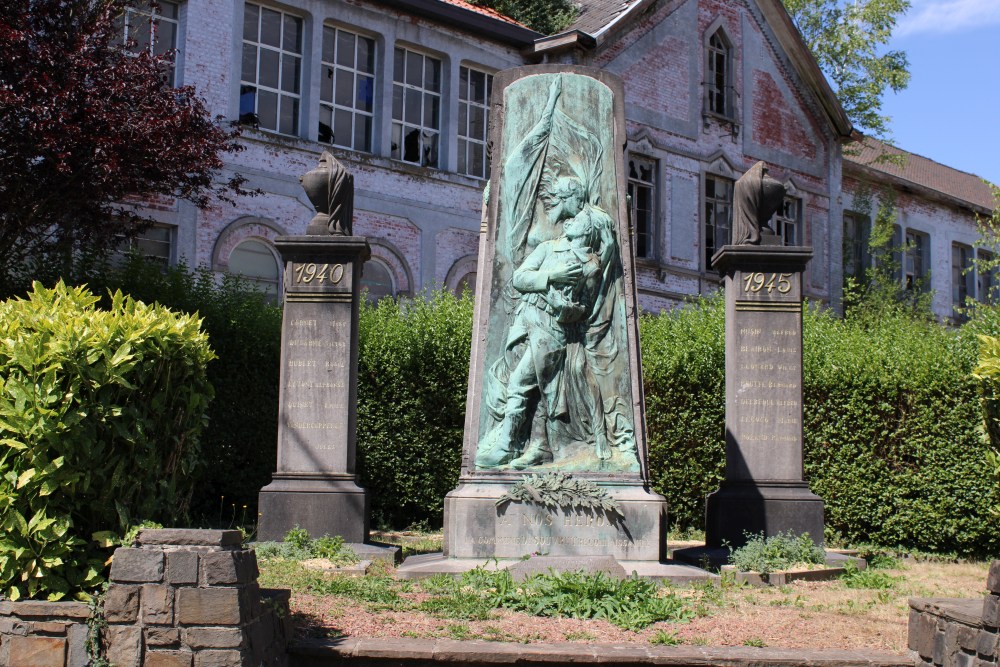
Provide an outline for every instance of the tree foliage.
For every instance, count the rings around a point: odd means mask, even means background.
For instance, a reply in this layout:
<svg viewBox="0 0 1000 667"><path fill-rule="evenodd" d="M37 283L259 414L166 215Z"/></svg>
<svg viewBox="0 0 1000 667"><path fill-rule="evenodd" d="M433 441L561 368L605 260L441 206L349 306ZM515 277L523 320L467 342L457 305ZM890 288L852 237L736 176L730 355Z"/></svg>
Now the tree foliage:
<svg viewBox="0 0 1000 667"><path fill-rule="evenodd" d="M911 5L907 0L783 0L785 6L827 78L832 84L850 120L858 130L885 140L889 130L889 118L881 113L881 100L887 89L897 92L905 88L909 81L908 60L904 51L885 50L897 21Z"/></svg>
<svg viewBox="0 0 1000 667"><path fill-rule="evenodd" d="M235 132L218 127L192 87L170 88L163 80L173 55L123 50L115 20L123 14L127 0L36 0L0 3L0 157L0 253L5 257L3 279L19 268L30 274L32 265L53 261L53 252L66 257L74 246L113 247L115 237L134 235L147 222L129 201L162 195L183 197L203 207L212 193L223 194L239 188L238 177L223 185L213 182L225 151L236 149Z"/></svg>
<svg viewBox="0 0 1000 667"><path fill-rule="evenodd" d="M516 20L534 30L547 35L555 34L568 27L578 16L579 11L576 5L570 0L471 0L473 4L489 8Z"/></svg>

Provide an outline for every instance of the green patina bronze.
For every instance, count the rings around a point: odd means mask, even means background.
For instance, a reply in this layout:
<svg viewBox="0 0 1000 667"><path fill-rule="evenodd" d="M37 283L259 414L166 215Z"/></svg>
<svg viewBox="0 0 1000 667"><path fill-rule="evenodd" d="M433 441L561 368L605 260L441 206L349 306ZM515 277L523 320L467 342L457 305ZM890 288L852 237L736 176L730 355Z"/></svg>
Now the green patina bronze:
<svg viewBox="0 0 1000 667"><path fill-rule="evenodd" d="M620 198L614 152L613 92L596 79L577 74L538 74L515 81L504 89L504 122L501 141L502 171L492 191L498 198L493 274L476 466L480 469L539 469L606 472L634 472L640 469L635 440L621 250L616 221Z"/></svg>

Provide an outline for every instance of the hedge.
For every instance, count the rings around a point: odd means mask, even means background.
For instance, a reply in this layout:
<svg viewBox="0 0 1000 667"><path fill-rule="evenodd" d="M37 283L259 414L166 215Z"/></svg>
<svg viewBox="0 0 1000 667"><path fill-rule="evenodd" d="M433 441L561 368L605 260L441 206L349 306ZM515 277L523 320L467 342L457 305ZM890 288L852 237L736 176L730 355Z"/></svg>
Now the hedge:
<svg viewBox="0 0 1000 667"><path fill-rule="evenodd" d="M996 477L988 462L989 445L983 435L979 382L971 376L978 352L977 332L1000 331L1000 310L986 308L958 332L898 308L844 320L817 308L804 313L805 468L813 489L826 501L828 536L851 542L867 542L939 552L996 553L1000 534L997 516L990 511L998 504ZM402 307L390 302L362 313L359 449L361 475L372 496L375 520L398 527L419 521L440 526L442 496L455 485L460 458L472 304L438 294ZM668 498L670 521L680 528L703 528L704 497L720 483L724 470L724 317L722 299L714 296L661 315L643 317L640 323L652 486Z"/></svg>
<svg viewBox="0 0 1000 667"><path fill-rule="evenodd" d="M26 299L11 299L0 304L0 534L0 593L12 599L46 596L52 599L97 587L103 576L103 566L112 533L121 533L133 520L144 519L173 523L185 516L200 452L199 442L212 392L204 369L213 356L197 318L142 304L118 292L111 296L108 310L96 309L97 298L82 288L69 288L60 282L51 290L37 283Z"/></svg>
<svg viewBox="0 0 1000 667"><path fill-rule="evenodd" d="M208 424L202 439L201 466L196 473L188 523L216 527L254 526L259 488L269 483L276 464L281 310L249 283L231 275L220 281L213 272L203 266L194 270L182 264L167 269L134 254L115 266L99 259L91 265L80 263L73 281L88 284L94 293L103 295L119 289L145 302L161 304L174 310L198 315L218 357L208 365L207 376L217 396L208 409Z"/></svg>
<svg viewBox="0 0 1000 667"><path fill-rule="evenodd" d="M804 314L805 467L812 488L826 500L828 537L935 551L993 553L1000 547L997 514L999 465L983 429L982 383L971 376L979 351L978 334L1000 335L1000 307L978 307L969 323L958 329L941 326L904 309L880 306L843 319L813 308ZM441 525L443 496L455 486L460 464L472 315L472 300L437 291L414 300L362 306L360 328L358 463L362 483L370 492L374 525L402 528L412 524ZM198 484L197 508L201 516L224 522L254 514L257 494L274 469L280 311L234 282L219 286L206 274L168 274L158 279L135 276L117 279L145 297L200 312L221 357L208 368L219 396L206 437L207 476ZM719 485L724 468L724 318L721 298L713 296L663 314L642 316L640 324L652 485L668 499L670 521L679 528L702 528L705 496Z"/></svg>

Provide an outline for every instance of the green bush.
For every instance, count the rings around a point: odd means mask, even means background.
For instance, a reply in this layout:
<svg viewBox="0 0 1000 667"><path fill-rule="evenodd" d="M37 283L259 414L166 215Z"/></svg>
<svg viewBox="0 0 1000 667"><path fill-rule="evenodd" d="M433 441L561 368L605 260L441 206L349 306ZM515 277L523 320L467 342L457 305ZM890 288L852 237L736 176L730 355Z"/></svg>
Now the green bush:
<svg viewBox="0 0 1000 667"><path fill-rule="evenodd" d="M724 476L725 358L724 334L725 320L722 298L717 295L659 315L644 315L640 321L640 343L645 394L650 476L653 487L667 497L670 522L681 528L704 528L705 495L717 489Z"/></svg>
<svg viewBox="0 0 1000 667"><path fill-rule="evenodd" d="M197 314L218 357L208 365L208 377L217 397L209 406L208 425L202 438L202 462L191 503L191 516L196 524L223 527L255 523L258 491L269 482L276 465L281 309L270 302L249 283L233 276L218 280L213 272L205 267L192 269L183 264L166 269L134 254L116 267L100 261L78 266L73 281L88 284L95 293L120 290L147 303L159 303L173 310Z"/></svg>
<svg viewBox="0 0 1000 667"><path fill-rule="evenodd" d="M173 313L115 293L106 312L95 307L98 299L82 288L69 288L60 282L51 291L36 283L27 299L12 299L0 304L0 506L0 592L11 598L47 596L53 600L100 584L103 561L91 536L95 533L123 530L135 518L175 523L186 513L199 454L199 442L212 392L204 370L213 355L197 318Z"/></svg>
<svg viewBox="0 0 1000 667"><path fill-rule="evenodd" d="M363 485L370 493L373 523L402 528L418 522L441 526L444 496L456 486L460 467L471 341L472 295L458 298L443 290L400 302L384 299L375 306L361 306L358 402L358 466Z"/></svg>

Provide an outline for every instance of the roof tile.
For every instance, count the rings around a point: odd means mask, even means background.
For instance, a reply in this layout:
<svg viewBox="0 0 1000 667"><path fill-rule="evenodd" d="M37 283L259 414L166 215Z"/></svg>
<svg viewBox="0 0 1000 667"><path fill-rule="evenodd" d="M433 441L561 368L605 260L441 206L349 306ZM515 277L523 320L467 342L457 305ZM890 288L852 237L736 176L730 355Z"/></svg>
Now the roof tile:
<svg viewBox="0 0 1000 667"><path fill-rule="evenodd" d="M989 185L980 177L952 168L929 159L888 145L871 138L866 138L861 142L848 147L844 156L845 161L866 167L875 171L890 175L912 183L970 203L985 209L991 210L1000 205L1000 200L994 199ZM877 159L884 154L905 156L903 164ZM857 154L847 154L851 149L856 149Z"/></svg>
<svg viewBox="0 0 1000 667"><path fill-rule="evenodd" d="M471 11L515 25L523 27L528 27L523 24L499 12L487 7L474 4L465 0L440 0L441 2L464 9Z"/></svg>

